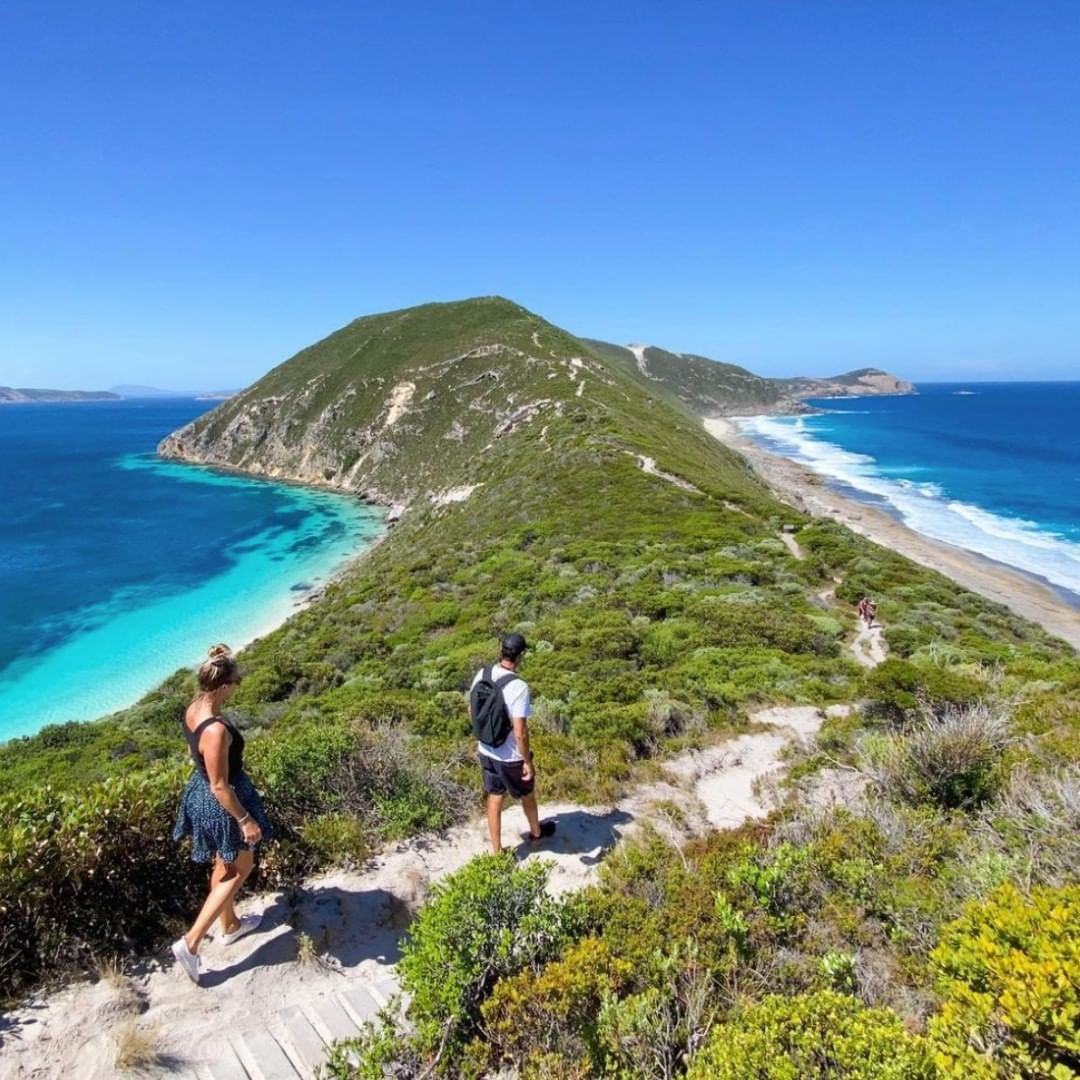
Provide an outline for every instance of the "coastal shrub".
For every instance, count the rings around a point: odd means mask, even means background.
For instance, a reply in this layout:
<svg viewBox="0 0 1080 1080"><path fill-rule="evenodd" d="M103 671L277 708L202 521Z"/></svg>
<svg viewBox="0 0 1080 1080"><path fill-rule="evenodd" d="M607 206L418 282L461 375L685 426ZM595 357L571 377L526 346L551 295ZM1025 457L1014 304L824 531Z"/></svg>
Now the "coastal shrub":
<svg viewBox="0 0 1080 1080"><path fill-rule="evenodd" d="M620 998L611 993L606 994L598 1016L597 1033L605 1053L607 1074L629 1079L660 1080L678 1075L692 1062L705 1041L716 1014L711 975L700 960L695 942L691 938L678 947L656 952L648 968L649 983L637 992Z"/></svg>
<svg viewBox="0 0 1080 1080"><path fill-rule="evenodd" d="M699 646L705 644L702 628L695 620L685 619L668 619L662 622L650 625L644 634L639 653L645 663L663 666L670 665Z"/></svg>
<svg viewBox="0 0 1080 1080"><path fill-rule="evenodd" d="M365 821L370 838L397 839L423 828L437 828L469 803L465 792L408 752L408 736L398 729L385 729L373 734L345 721L311 720L280 727L266 737L253 742L249 760L251 772L263 794L272 821L287 836L302 834L310 820L327 815L343 815ZM324 837L327 825L317 826L315 835Z"/></svg>
<svg viewBox="0 0 1080 1080"><path fill-rule="evenodd" d="M595 1024L604 998L621 991L633 974L633 964L613 956L605 942L589 937L569 946L560 958L549 963L537 975L529 969L499 981L490 997L481 1006L480 1026L483 1036L470 1047L470 1059L491 1071L503 1064L518 1066L526 1077L547 1077L554 1074L592 1076L603 1065Z"/></svg>
<svg viewBox="0 0 1080 1080"><path fill-rule="evenodd" d="M1080 764L1040 770L1020 766L1012 772L1006 787L993 803L984 808L977 831L977 836L981 847L1023 868L1023 878L1038 884L1065 885L1075 880L1080 862Z"/></svg>
<svg viewBox="0 0 1080 1080"><path fill-rule="evenodd" d="M8 997L42 977L88 965L93 957L153 948L176 917L189 915L206 889L206 870L183 857L170 837L180 794L190 767L166 765L133 777L124 777L77 792L55 792L51 788L0 798L0 997Z"/></svg>
<svg viewBox="0 0 1080 1080"><path fill-rule="evenodd" d="M921 723L910 732L867 741L863 766L881 791L891 797L913 805L929 803L948 809L973 809L985 802L1000 785L1000 761L1011 739L1007 715L999 708L987 703L961 708L951 708L939 715L926 712Z"/></svg>
<svg viewBox="0 0 1080 1080"><path fill-rule="evenodd" d="M1076 1080L1080 1075L1080 887L1074 884L1059 889L1036 887L1028 897L1007 882L984 901L970 903L961 916L945 928L931 959L943 1001L940 1012L930 1019L929 1035L938 1064L945 1077L1003 1080L1015 1076Z"/></svg>
<svg viewBox="0 0 1080 1080"><path fill-rule="evenodd" d="M653 741L653 735L649 720L649 706L644 702L631 705L619 705L609 704L588 706L575 713L571 726L571 733L588 742L619 742L630 745L638 755L648 754Z"/></svg>
<svg viewBox="0 0 1080 1080"><path fill-rule="evenodd" d="M749 646L760 648L775 648L791 653L831 651L834 646L823 642L818 629L806 615L764 604L746 605L715 603L702 606L697 614L703 625L707 643L712 646L726 648Z"/></svg>
<svg viewBox="0 0 1080 1080"><path fill-rule="evenodd" d="M894 724L900 724L924 711L938 713L946 709L972 704L986 695L986 687L974 679L934 666L920 667L908 661L890 657L872 671L866 679L867 704L864 710L869 718L880 718Z"/></svg>
<svg viewBox="0 0 1080 1080"><path fill-rule="evenodd" d="M399 969L403 987L411 996L410 1017L421 1045L432 1051L439 1047L457 1047L473 1033L480 1018L480 1008L498 980L527 970L535 974L580 930L581 915L575 901L561 902L546 892L548 867L540 862L517 866L511 853L496 856L480 856L433 887L431 895L415 919L404 944Z"/></svg>
<svg viewBox="0 0 1080 1080"><path fill-rule="evenodd" d="M748 846L744 851L743 857L731 866L726 875L726 883L733 892L748 891L754 904L775 915L781 915L794 906L795 897L802 893L806 875L806 867L811 854L809 849L788 843L783 843L772 849L760 851Z"/></svg>
<svg viewBox="0 0 1080 1080"><path fill-rule="evenodd" d="M342 865L349 866L361 863L371 852L372 838L365 834L362 824L355 815L339 813L328 813L308 820L301 826L301 835L305 844L313 851L318 862L325 865Z"/></svg>
<svg viewBox="0 0 1080 1080"><path fill-rule="evenodd" d="M687 1072L687 1080L836 1080L934 1080L935 1072L924 1042L908 1033L899 1017L889 1010L865 1008L857 999L830 990L791 997L771 995L714 1028L708 1043Z"/></svg>

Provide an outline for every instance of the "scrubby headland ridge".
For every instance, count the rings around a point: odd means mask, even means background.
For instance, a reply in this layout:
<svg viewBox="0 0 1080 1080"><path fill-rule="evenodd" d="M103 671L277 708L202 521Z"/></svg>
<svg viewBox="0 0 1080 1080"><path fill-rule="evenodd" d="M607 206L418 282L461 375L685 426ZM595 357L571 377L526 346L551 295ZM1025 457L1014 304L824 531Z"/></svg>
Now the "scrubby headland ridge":
<svg viewBox="0 0 1080 1080"><path fill-rule="evenodd" d="M389 843L474 816L477 785L462 690L502 629L526 632L542 798L611 807L673 756L732 745L766 706L808 708L821 722L816 742L792 756L772 817L677 846L657 821L680 823L699 809L686 792L650 811L653 827L606 859L595 890L553 901L532 865L470 863L434 892L387 898L388 919L409 929L399 975L411 996L411 1038L391 1029L335 1055L334 1075L493 1075L513 1067L526 1076L810 1077L1068 1076L1075 1060L1080 669L1074 650L1006 610L828 520L814 520L774 498L741 458L703 431L700 386L658 386L651 352L604 353L506 300L491 298L367 317L312 347L162 445L181 459L338 487L404 510L398 525L314 605L247 650L233 717L249 737L250 767L283 839L263 853L262 887L278 890L275 960L335 980L360 962L348 930L305 941L283 927L332 895L304 893L320 868L360 865ZM167 837L186 767L175 718L191 691L191 672L181 671L137 706L95 724L62 726L0 748L0 976L7 996L79 971L122 970L101 1034L121 1039L119 1017L138 1028L140 976L124 960L160 945L206 884ZM878 598L886 658L854 655L854 603L865 593ZM5 1040L34 1014L13 1010Z"/></svg>

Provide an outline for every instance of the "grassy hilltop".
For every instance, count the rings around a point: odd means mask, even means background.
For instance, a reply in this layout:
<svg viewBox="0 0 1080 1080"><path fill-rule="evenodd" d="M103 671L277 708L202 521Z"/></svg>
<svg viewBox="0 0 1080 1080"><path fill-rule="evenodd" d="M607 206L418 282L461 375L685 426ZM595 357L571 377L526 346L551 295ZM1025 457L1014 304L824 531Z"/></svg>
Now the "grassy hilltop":
<svg viewBox="0 0 1080 1080"><path fill-rule="evenodd" d="M940 1055L968 1066L964 1024L1008 1042L993 1000L985 1017L952 986L976 979L961 962L967 937L1003 921L1038 919L1000 889L1046 887L1033 910L1076 910L1071 884L1077 851L1080 665L1071 649L1001 608L828 522L810 522L769 495L740 458L704 433L698 414L769 403L756 375L647 349L643 374L634 352L578 339L511 302L489 297L362 318L301 353L161 445L167 456L333 486L397 507L402 519L322 600L247 650L234 715L251 733L251 769L285 838L267 853L266 879L289 882L318 865L360 858L383 840L438 826L479 806L462 691L502 630L523 629L533 644L526 673L536 698L535 744L546 794L602 803L660 755L744 726L749 708L770 703L864 702L862 714L826 723L818 754L793 770L805 779L824 766L860 770L878 793L871 807L790 816L703 843L679 856L659 841L612 863L606 885L562 926L559 948L484 986L482 1000L418 1007L419 1039L450 1033L448 1076L468 1057L481 1072L514 1059L535 1076L594 1076L606 1059L628 1076L681 1075L714 1028L750 1045L792 1008L808 1032L835 1028L902 1045L914 1071L860 1075L930 1076L926 1047L904 1033L938 1017ZM136 707L94 724L60 726L0 748L0 981L8 993L103 954L159 942L203 884L166 838L185 768L174 724L193 687L190 672L180 672ZM483 999L521 1009L522 979L545 988L543 1040L479 1040ZM868 675L845 648L855 600L867 590L879 596L892 658ZM719 1040L694 1075L775 1075L726 1069ZM669 1072L649 1072L644 1048L673 1039ZM806 559L797 561L777 537L782 523L795 524ZM971 900L970 929L948 929ZM1067 1008L1048 988L1045 1008Z"/></svg>

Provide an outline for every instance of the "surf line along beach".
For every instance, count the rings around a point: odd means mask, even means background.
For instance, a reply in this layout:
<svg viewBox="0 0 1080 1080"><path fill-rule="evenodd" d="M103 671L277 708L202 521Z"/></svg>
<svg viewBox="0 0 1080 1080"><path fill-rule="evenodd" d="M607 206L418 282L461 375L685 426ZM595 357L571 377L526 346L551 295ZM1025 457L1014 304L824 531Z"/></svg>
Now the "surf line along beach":
<svg viewBox="0 0 1080 1080"><path fill-rule="evenodd" d="M703 425L713 437L740 453L780 499L812 517L827 517L842 523L855 532L926 567L942 573L960 585L1006 607L1080 649L1080 608L1073 607L1050 587L1030 575L967 550L922 535L884 511L844 495L828 484L827 480L797 462L766 451L740 432L735 423L725 418L706 418Z"/></svg>

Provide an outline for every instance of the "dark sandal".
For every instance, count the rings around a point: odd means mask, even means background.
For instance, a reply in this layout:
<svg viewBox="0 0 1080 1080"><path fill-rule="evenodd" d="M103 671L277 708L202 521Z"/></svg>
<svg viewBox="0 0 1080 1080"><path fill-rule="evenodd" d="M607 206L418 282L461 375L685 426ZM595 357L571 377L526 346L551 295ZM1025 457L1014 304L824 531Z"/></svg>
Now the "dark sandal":
<svg viewBox="0 0 1080 1080"><path fill-rule="evenodd" d="M540 823L540 832L539 836L533 836L530 831L527 835L527 840L530 844L538 842L541 840L549 838L555 834L556 830L556 823L553 821L545 821Z"/></svg>

